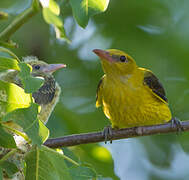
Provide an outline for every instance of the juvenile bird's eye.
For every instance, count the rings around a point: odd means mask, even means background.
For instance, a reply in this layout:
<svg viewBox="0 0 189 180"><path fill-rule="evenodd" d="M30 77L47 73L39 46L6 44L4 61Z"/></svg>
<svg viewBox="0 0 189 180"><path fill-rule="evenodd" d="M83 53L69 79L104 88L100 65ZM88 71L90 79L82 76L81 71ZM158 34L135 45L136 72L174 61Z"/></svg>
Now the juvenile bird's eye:
<svg viewBox="0 0 189 180"><path fill-rule="evenodd" d="M126 60L126 58L123 54L121 57L120 55L120 60L121 62L125 62Z"/></svg>
<svg viewBox="0 0 189 180"><path fill-rule="evenodd" d="M40 69L40 65L34 65L34 67L33 65L34 69L39 70Z"/></svg>

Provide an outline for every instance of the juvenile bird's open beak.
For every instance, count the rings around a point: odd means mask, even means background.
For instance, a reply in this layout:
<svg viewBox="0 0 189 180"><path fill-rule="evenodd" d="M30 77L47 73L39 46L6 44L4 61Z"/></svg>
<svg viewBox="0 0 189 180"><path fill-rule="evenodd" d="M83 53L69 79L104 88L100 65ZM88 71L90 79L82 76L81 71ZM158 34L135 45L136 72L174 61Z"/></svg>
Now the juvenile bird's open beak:
<svg viewBox="0 0 189 180"><path fill-rule="evenodd" d="M94 49L93 51L96 55L100 57L100 59L104 60L102 59L104 59L110 62L113 62L114 61L109 52L104 50L98 49Z"/></svg>
<svg viewBox="0 0 189 180"><path fill-rule="evenodd" d="M64 68L67 66L64 64L49 64L48 66L43 69L43 72L49 73L50 71L52 73L59 69Z"/></svg>

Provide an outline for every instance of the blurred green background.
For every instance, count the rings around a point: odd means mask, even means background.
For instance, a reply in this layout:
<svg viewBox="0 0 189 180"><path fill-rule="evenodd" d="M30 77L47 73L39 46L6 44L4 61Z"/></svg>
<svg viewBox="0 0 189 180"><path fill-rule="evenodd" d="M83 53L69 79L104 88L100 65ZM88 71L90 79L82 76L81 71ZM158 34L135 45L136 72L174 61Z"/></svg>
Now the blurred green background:
<svg viewBox="0 0 189 180"><path fill-rule="evenodd" d="M78 133L82 133L102 130L104 126L109 124L101 109L95 109L95 98L96 88L99 80L103 74L100 62L92 52L93 48L103 48L101 49L114 48L123 50L136 59L137 65L151 69L159 78L165 87L173 115L182 120L189 120L189 113L188 109L189 99L189 20L189 1L185 0L126 0L119 1L111 0L107 11L92 18L85 30L78 26L72 15L72 11L68 1L58 1L61 8L61 17L63 18L66 32L68 37L71 41L70 44L56 39L53 28L45 23L40 13L34 17L13 35L12 39L19 44L19 48L13 50L19 57L33 55L49 63L66 63L68 67L55 73L55 77L62 89L60 100L51 116L47 125L51 133L51 137L55 137ZM170 134L136 138L115 141L111 144L104 145L104 143L83 145L70 148L81 160L89 164L93 165L99 175L102 175L102 179L141 180L163 180L167 179L178 180L185 180L189 179L189 173L188 169L189 165L189 134L186 132L178 135L174 134ZM10 22L14 17L25 9L30 5L31 1L21 0L14 1L6 0L0 0L0 9L10 14L8 21L1 21L0 31Z"/></svg>

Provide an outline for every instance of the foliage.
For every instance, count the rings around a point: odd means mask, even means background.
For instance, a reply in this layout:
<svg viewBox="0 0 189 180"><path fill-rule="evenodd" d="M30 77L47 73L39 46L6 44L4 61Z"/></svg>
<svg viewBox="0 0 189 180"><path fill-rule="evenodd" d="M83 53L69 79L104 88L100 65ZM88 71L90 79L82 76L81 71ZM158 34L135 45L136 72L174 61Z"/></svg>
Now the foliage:
<svg viewBox="0 0 189 180"><path fill-rule="evenodd" d="M75 9L79 11L74 13L74 7L70 4L75 1L67 0L57 0L55 7L50 9L63 24L61 31L65 31L66 37L70 40L70 44L66 43L64 33L62 38L57 38L60 32L53 24L49 26L44 19L42 9L38 9L37 2L35 6L37 10L38 14L27 20L23 21L21 28L16 28L16 33L0 38L0 45L6 47L9 52L5 51L1 51L0 56L13 59L19 61L15 54L19 57L30 55L34 55L49 63L64 63L68 65L66 70L55 73L55 77L62 89L60 100L50 118L47 124L50 133L50 137L55 137L78 133L82 133L102 130L104 126L107 126L108 122L101 109L95 109L95 98L96 88L99 80L103 74L100 63L92 52L93 49L98 48L106 49L111 48L121 49L131 55L139 66L151 69L164 85L169 102L173 115L182 120L189 119L188 106L189 99L188 82L189 77L188 66L188 49L189 43L188 24L188 13L189 1L168 0L164 1L158 0L146 0L110 1L108 8L105 12L92 17L91 16L88 24L85 29L76 24L80 22L83 27L88 21L85 20L93 13L84 14L88 11L83 6ZM116 175L123 179L148 179L152 180L177 179L187 180L189 176L188 168L189 158L188 154L189 150L188 133L182 133L178 135L170 134L144 137L115 141L110 145L98 144L90 144L78 146L70 148L63 148L64 155L72 159L81 166L78 166L65 160L66 165L68 168L69 176L73 177L76 173L81 172L82 167L89 168L90 175L93 176L95 172L108 179L117 179ZM18 17L17 15L31 7L27 0L19 0L15 1L3 0L0 3L0 32L2 32ZM8 142L2 141L10 148L14 148L13 139ZM2 173L7 168L1 166L0 171L0 177ZM3 124L2 127L7 133L7 125ZM26 168L23 162L22 167L25 173ZM0 139L8 135L3 133ZM20 168L16 161L12 163ZM84 2L88 2L78 0L77 3ZM33 152L37 148L33 146ZM80 13L78 18L76 13ZM43 151L39 146L39 151ZM13 173L15 168L11 168ZM9 177L13 174L9 172ZM10 162L9 159L4 162ZM10 51L15 53L14 56ZM9 66L8 62L5 66ZM111 157L113 157L114 165Z"/></svg>
<svg viewBox="0 0 189 180"><path fill-rule="evenodd" d="M96 179L98 175L97 174L92 167L79 162L79 163L64 155L62 150L53 150L43 146L43 144L49 136L49 129L37 118L40 111L40 106L33 102L32 93L36 91L42 86L44 79L31 76L31 65L21 61L9 48L18 46L18 42L14 43L10 38L14 32L38 12L42 11L43 18L46 23L52 25L56 34L56 38L65 40L69 43L69 40L66 35L62 18L60 15L61 11L58 3L54 0L44 1L33 0L30 7L25 8L24 12L19 12L19 15L15 17L13 21L8 23L7 27L0 33L0 55L0 69L4 74L8 70L19 71L18 75L23 85L23 89L15 84L14 83L10 83L0 80L0 144L1 150L0 171L0 177L14 177L15 173L18 173L20 178L25 176L25 180L36 179L64 179L68 180L75 179ZM74 13L75 18L80 20L82 27L86 26L90 17L95 14L102 12L107 8L108 4L105 0L101 3L90 0L89 3L89 7L87 7L87 1L82 3L77 4L77 0L70 3L74 10L83 8L83 3L86 5L87 12L84 13L82 18L80 14ZM13 135L13 133L25 139L24 144L20 146L19 142L15 142ZM0 15L0 20L8 19L9 13L1 12ZM10 9L13 6L13 2L9 2ZM66 161L70 163L67 167ZM19 6L15 9L19 10Z"/></svg>
<svg viewBox="0 0 189 180"><path fill-rule="evenodd" d="M70 3L72 8L73 14L76 20L81 27L86 27L88 23L90 17L97 13L105 11L108 6L109 0L70 0Z"/></svg>

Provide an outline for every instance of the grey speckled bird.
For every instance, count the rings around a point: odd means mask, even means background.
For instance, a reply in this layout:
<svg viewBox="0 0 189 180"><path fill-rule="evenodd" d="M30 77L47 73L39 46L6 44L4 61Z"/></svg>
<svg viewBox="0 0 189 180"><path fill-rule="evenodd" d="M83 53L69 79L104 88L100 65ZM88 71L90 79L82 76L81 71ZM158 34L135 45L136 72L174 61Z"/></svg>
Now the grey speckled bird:
<svg viewBox="0 0 189 180"><path fill-rule="evenodd" d="M41 110L38 117L42 122L47 123L49 117L51 113L59 99L59 97L61 90L58 84L55 80L52 74L52 73L61 68L63 68L67 66L64 64L48 64L42 61L39 61L36 57L30 56L28 57L23 58L24 62L25 62L32 66L32 76L37 77L41 77L45 80L43 85L35 92L32 95L35 101L35 103L39 104L41 106ZM0 79L7 82L14 83L21 87L23 87L23 86L18 76L18 71L12 70L10 71L5 72L7 73L1 73L0 75Z"/></svg>

